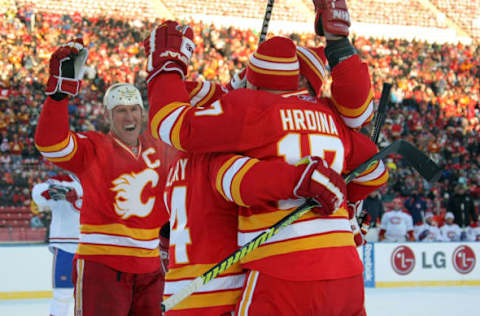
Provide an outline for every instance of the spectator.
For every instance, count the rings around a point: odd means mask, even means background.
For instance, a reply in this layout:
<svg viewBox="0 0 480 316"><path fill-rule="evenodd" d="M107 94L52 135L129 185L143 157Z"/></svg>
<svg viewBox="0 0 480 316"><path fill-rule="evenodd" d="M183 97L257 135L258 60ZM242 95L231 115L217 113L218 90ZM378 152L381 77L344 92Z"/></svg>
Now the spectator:
<svg viewBox="0 0 480 316"><path fill-rule="evenodd" d="M392 209L384 214L381 220L381 223L379 235L379 241L398 242L410 241L414 241L413 226L413 221L412 216L408 212L404 211L402 207L403 203L400 198L394 198L393 203Z"/></svg>
<svg viewBox="0 0 480 316"><path fill-rule="evenodd" d="M413 224L416 225L422 222L423 215L427 208L427 204L423 197L419 194L419 191L417 187L413 187L411 191L410 197L407 198L404 205L412 217L413 219Z"/></svg>
<svg viewBox="0 0 480 316"><path fill-rule="evenodd" d="M443 241L460 241L461 236L461 232L462 232L459 226L455 223L454 222L454 217L453 213L449 212L447 212L444 218L445 222L445 224L439 228L442 236Z"/></svg>
<svg viewBox="0 0 480 316"><path fill-rule="evenodd" d="M463 229L467 228L470 224L477 221L477 215L473 199L467 192L467 186L463 184L457 184L455 187L455 193L449 198L447 206L447 211L453 213L455 219L455 223L459 225L459 227Z"/></svg>
<svg viewBox="0 0 480 316"><path fill-rule="evenodd" d="M477 222L472 223L469 227L466 228L466 236L468 241L475 241L479 242L480 240L480 220Z"/></svg>
<svg viewBox="0 0 480 316"><path fill-rule="evenodd" d="M364 206L363 204L364 209L366 209L371 218L370 227L376 227L377 225L377 221L380 221L384 213L384 209L383 202L381 197L381 193L378 191L373 191L364 201Z"/></svg>
<svg viewBox="0 0 480 316"><path fill-rule="evenodd" d="M434 214L428 211L425 215L425 222L415 226L414 233L416 241L422 241L426 242L433 241L442 241L442 236L436 222L434 220Z"/></svg>

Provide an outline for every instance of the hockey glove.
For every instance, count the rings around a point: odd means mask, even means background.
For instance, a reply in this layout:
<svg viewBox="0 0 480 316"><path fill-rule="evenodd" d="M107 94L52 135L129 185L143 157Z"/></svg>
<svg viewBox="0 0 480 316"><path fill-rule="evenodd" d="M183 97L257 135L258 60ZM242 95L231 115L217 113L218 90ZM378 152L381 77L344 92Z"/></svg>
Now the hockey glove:
<svg viewBox="0 0 480 316"><path fill-rule="evenodd" d="M46 87L45 93L58 101L66 97L66 95L77 95L81 86L81 81L83 78L85 70L85 65L88 55L88 49L84 47L83 40L79 38L68 42L57 49L51 56L49 64L49 71L50 75Z"/></svg>
<svg viewBox="0 0 480 316"><path fill-rule="evenodd" d="M300 164L308 164L294 189L294 196L301 198L312 198L319 206L312 210L323 216L331 215L334 212L342 205L346 191L346 185L341 175L330 168L324 160L318 157L307 157L301 161Z"/></svg>
<svg viewBox="0 0 480 316"><path fill-rule="evenodd" d="M66 200L66 196L70 190L70 189L60 185L50 185L48 191L50 198L56 201L62 200Z"/></svg>
<svg viewBox="0 0 480 316"><path fill-rule="evenodd" d="M78 196L76 190L72 189L68 191L65 196L65 199L73 205L75 205L76 201L78 200Z"/></svg>
<svg viewBox="0 0 480 316"><path fill-rule="evenodd" d="M345 0L313 0L316 12L315 29L316 35L325 36L327 40L336 40L349 35L349 28L351 24L347 5Z"/></svg>
<svg viewBox="0 0 480 316"><path fill-rule="evenodd" d="M182 26L173 21L166 21L152 31L149 37L144 40L145 53L147 57L147 84L158 74L162 72L178 72L184 80L187 73L189 63L194 51L195 47L193 40L193 30L188 26Z"/></svg>
<svg viewBox="0 0 480 316"><path fill-rule="evenodd" d="M369 227L371 218L367 211L363 209L363 201L359 201L355 202L348 202L347 207L351 228L354 235L354 240L357 247L364 245L366 242L365 238L368 232Z"/></svg>
<svg viewBox="0 0 480 316"><path fill-rule="evenodd" d="M230 91L246 87L246 68L245 68L240 71L236 73L235 74L230 81L226 86L226 88Z"/></svg>

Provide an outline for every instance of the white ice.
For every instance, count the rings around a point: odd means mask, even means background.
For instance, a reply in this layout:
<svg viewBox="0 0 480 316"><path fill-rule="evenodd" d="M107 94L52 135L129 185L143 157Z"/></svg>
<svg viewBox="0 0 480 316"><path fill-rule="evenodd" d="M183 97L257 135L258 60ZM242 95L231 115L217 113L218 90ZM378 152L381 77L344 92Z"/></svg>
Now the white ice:
<svg viewBox="0 0 480 316"><path fill-rule="evenodd" d="M464 287L448 287L384 288L366 289L366 307L368 316L476 316L480 315L480 287L466 286ZM36 299L34 300L0 300L0 315L5 316L44 316L48 315L49 307L49 301L46 299ZM73 316L73 307L69 316Z"/></svg>

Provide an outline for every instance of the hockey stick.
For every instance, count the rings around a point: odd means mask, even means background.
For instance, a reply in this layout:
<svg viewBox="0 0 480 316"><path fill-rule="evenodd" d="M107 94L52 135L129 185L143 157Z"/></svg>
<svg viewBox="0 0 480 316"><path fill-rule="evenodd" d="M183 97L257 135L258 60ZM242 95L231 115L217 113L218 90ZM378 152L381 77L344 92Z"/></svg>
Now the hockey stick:
<svg viewBox="0 0 480 316"><path fill-rule="evenodd" d="M171 296L162 303L162 310L167 311L178 304L193 293L225 271L234 264L238 262L243 258L275 235L282 229L298 219L318 204L312 200L308 200L268 229L256 237L233 253L204 273L193 280L193 281L180 291ZM400 140L393 143L373 156L358 167L345 177L345 182L348 183L371 166L389 155L393 153L399 154L405 159L424 177L430 181L435 181L440 176L440 170L434 162L426 155L411 144L403 140Z"/></svg>
<svg viewBox="0 0 480 316"><path fill-rule="evenodd" d="M387 111L389 102L390 92L392 85L391 83L384 83L383 86L380 100L379 105L374 121L374 127L371 136L371 140L376 144L377 144L380 133L386 118Z"/></svg>
<svg viewBox="0 0 480 316"><path fill-rule="evenodd" d="M259 45L266 39L268 28L272 12L274 3L274 0L268 0L268 2L266 8L264 19L263 21L261 33L259 39Z"/></svg>

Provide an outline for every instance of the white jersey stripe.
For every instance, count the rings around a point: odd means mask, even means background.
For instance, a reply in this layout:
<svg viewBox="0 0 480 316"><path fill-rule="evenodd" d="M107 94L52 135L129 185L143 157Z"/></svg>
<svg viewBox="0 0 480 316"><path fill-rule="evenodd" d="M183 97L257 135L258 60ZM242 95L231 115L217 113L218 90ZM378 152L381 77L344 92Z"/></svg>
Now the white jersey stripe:
<svg viewBox="0 0 480 316"><path fill-rule="evenodd" d="M170 138L171 134L171 131L176 121L181 113L185 108L185 106L181 106L173 112L166 117L162 122L158 129L158 134L163 142L164 142L172 146L172 143Z"/></svg>
<svg viewBox="0 0 480 316"><path fill-rule="evenodd" d="M367 182L374 180L380 177L385 171L385 166L381 160L378 165L374 170L367 174L366 175L355 178L353 181L358 183Z"/></svg>
<svg viewBox="0 0 480 316"><path fill-rule="evenodd" d="M237 275L221 276L217 277L201 287L196 293L202 293L218 291L226 290L230 290L241 289L243 285L245 278L245 274L241 274ZM165 283L164 295L172 295L180 291L189 285L193 279L184 279L180 281L172 281L166 280Z"/></svg>
<svg viewBox="0 0 480 316"><path fill-rule="evenodd" d="M270 239L263 244L267 244L301 237L305 237L324 233L343 232L351 232L351 228L349 222L346 218L324 219L315 218L310 220L291 224L280 231ZM248 232L238 232L238 245L241 247L262 233L267 230L260 230L262 231Z"/></svg>
<svg viewBox="0 0 480 316"><path fill-rule="evenodd" d="M94 244L107 245L122 246L139 248L151 250L158 248L159 244L159 239L155 239L147 241L138 240L128 237L116 236L101 234L88 234L80 233L80 242L83 243Z"/></svg>
<svg viewBox="0 0 480 316"><path fill-rule="evenodd" d="M245 164L249 159L250 158L244 157L237 160L228 168L224 174L222 181L222 188L228 200L233 202L233 200L231 192L232 183L233 179L237 173Z"/></svg>
<svg viewBox="0 0 480 316"><path fill-rule="evenodd" d="M207 96L210 91L212 84L209 82L208 81L204 81L202 84L202 88L193 96L191 98L190 102L192 106L194 106L204 98Z"/></svg>
<svg viewBox="0 0 480 316"><path fill-rule="evenodd" d="M373 105L373 101L371 101L363 113L358 117L352 118L341 115L342 120L343 120L348 127L353 128L357 128L361 127L364 122L368 119L373 111L374 107Z"/></svg>
<svg viewBox="0 0 480 316"><path fill-rule="evenodd" d="M50 152L41 151L41 153L44 157L49 158L59 158L67 156L74 151L74 142L72 134L71 136L70 134L69 141L66 147L58 151L54 151Z"/></svg>

